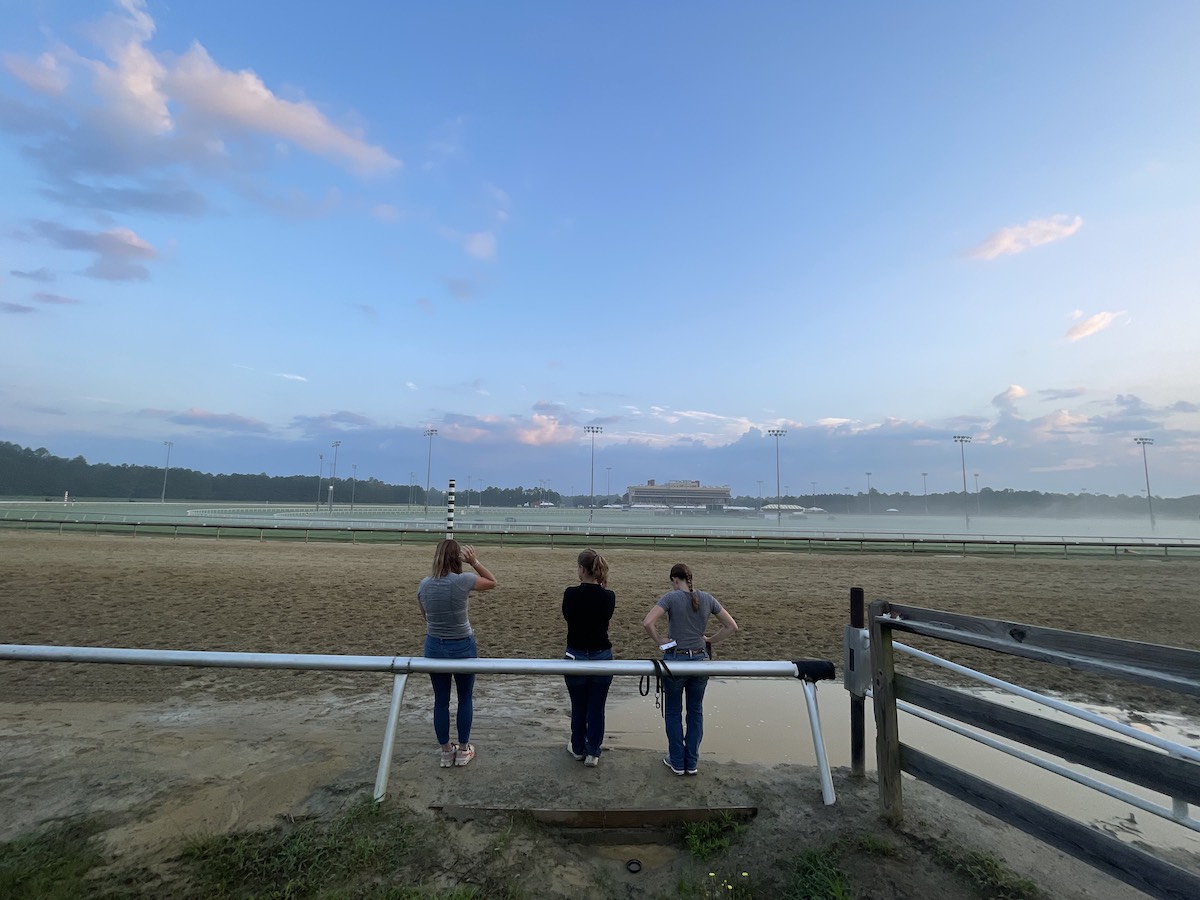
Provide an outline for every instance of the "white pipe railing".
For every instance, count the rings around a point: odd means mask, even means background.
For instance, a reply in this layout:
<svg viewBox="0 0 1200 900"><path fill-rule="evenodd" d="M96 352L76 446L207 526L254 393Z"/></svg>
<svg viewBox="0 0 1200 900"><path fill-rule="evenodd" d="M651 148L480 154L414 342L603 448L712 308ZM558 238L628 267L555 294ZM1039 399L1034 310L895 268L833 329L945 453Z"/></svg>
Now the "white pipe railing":
<svg viewBox="0 0 1200 900"><path fill-rule="evenodd" d="M386 792L395 737L407 676L413 673L466 673L475 674L655 676L657 660L572 661L563 659L432 659L423 657L233 652L0 644L0 660L52 662L329 671L387 672L394 674L391 700L375 786L374 799L381 800ZM821 732L815 682L803 678L796 663L787 661L709 661L671 661L671 672L681 677L700 675L740 678L792 678L802 680L818 766L824 803L831 806L836 799Z"/></svg>
<svg viewBox="0 0 1200 900"><path fill-rule="evenodd" d="M1141 731L1091 711L969 668L894 640L893 648L912 657L1078 718L1098 727L1112 731L1132 740L1150 745L1173 756L1193 762L1200 762L1200 750ZM1178 798L1172 798L1172 807L1168 809L1140 798L1115 786L1072 771L1056 763L1015 748L963 727L902 701L897 701L897 707L928 721L1017 758L1058 774L1112 797L1182 825L1194 831L1200 831L1200 820L1191 817L1188 804ZM866 696L874 696L869 689Z"/></svg>

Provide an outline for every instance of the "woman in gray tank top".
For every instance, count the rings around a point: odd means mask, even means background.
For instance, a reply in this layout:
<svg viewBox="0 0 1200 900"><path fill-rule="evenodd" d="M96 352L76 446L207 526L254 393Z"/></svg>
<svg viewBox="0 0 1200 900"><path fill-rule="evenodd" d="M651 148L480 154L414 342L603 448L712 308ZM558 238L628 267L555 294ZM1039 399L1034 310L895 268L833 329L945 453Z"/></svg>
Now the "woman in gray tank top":
<svg viewBox="0 0 1200 900"><path fill-rule="evenodd" d="M643 627L663 653L664 660L671 662L707 662L710 645L735 634L739 627L726 609L708 592L694 590L691 568L683 564L675 564L670 571L671 590L661 596L644 619ZM703 735L703 700L709 676L688 675L663 677L665 731L668 742L668 753L662 761L675 775L698 775L699 748ZM668 640L662 641L658 624L664 615L668 618ZM711 617L716 617L722 626L709 637L705 631ZM686 694L686 734L684 727L684 706Z"/></svg>
<svg viewBox="0 0 1200 900"><path fill-rule="evenodd" d="M475 636L468 617L469 591L489 591L498 585L491 572L479 560L472 545L459 545L454 539L445 539L437 544L431 574L422 579L418 588L419 607L426 624L424 654L426 658L457 659L475 658L477 654ZM475 676L471 673L430 673L434 696L434 729L440 748L440 767L466 766L475 757L475 749L469 740L473 719L473 691ZM449 701L452 680L457 690L457 743L450 743ZM462 572L463 561L472 566L473 572Z"/></svg>

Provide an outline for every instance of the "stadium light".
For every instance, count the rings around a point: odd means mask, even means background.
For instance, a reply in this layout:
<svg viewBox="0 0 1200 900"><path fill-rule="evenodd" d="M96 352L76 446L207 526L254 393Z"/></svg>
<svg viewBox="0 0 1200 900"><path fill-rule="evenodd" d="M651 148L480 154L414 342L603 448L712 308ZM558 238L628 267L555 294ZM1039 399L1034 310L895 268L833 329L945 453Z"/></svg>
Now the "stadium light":
<svg viewBox="0 0 1200 900"><path fill-rule="evenodd" d="M165 498L167 483L167 477L169 470L170 453L174 443L170 441L162 441L166 448L166 461L164 469L164 474L162 490L162 494L160 500L161 503L165 503Z"/></svg>
<svg viewBox="0 0 1200 900"><path fill-rule="evenodd" d="M336 478L336 469L338 448L342 445L340 440L334 440L331 445L334 451L333 460L331 466L331 478L329 488L329 511L331 515L333 511L334 493L334 489Z"/></svg>
<svg viewBox="0 0 1200 900"><path fill-rule="evenodd" d="M768 430L768 435L775 438L777 481L777 492L776 496L777 500L777 526L781 524L781 513L782 499L780 493L780 468L779 439L788 433L785 429L773 428Z"/></svg>
<svg viewBox="0 0 1200 900"><path fill-rule="evenodd" d="M585 432L589 434L591 438L591 480L589 510L589 525L593 520L593 516L595 504L594 481L595 438L597 434L602 433L602 426L589 426L584 427Z"/></svg>
<svg viewBox="0 0 1200 900"><path fill-rule="evenodd" d="M964 501L964 511L966 526L968 530L970 528L969 513L969 496L967 486L965 462L965 444L971 443L971 437L963 435L954 435L953 440L960 445L960 456L962 464L963 491Z"/></svg>
<svg viewBox="0 0 1200 900"><path fill-rule="evenodd" d="M429 497L431 482L431 468L432 438L437 435L437 430L431 427L425 429L423 434L428 440L427 469L427 483L425 495L424 512L424 516L426 519L428 515Z"/></svg>
<svg viewBox="0 0 1200 900"><path fill-rule="evenodd" d="M1150 520L1151 530L1155 531L1155 519L1153 509L1148 470L1148 465L1146 447L1153 444L1153 438L1138 437L1133 440L1142 448L1146 486L1146 490Z"/></svg>

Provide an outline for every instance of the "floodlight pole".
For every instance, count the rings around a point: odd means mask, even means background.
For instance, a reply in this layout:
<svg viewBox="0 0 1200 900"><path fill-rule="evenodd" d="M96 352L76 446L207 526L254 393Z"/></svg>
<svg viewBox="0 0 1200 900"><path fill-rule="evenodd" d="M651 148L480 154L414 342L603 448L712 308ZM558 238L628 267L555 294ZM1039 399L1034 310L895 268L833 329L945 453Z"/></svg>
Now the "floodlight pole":
<svg viewBox="0 0 1200 900"><path fill-rule="evenodd" d="M1140 437L1134 439L1135 443L1139 444L1142 450L1146 485L1146 490L1150 520L1151 530L1155 531L1155 522L1148 471L1148 465L1146 447L1154 442L1151 438Z"/></svg>
<svg viewBox="0 0 1200 900"><path fill-rule="evenodd" d="M594 479L595 436L603 431L602 426L589 426L584 427L585 432L589 434L591 438L591 480L589 510L589 525L593 520L593 516L595 504Z"/></svg>
<svg viewBox="0 0 1200 900"><path fill-rule="evenodd" d="M429 497L431 482L431 468L432 438L437 435L437 430L431 427L425 429L423 434L428 440L427 469L427 483L425 495L424 512L424 518L428 517Z"/></svg>
<svg viewBox="0 0 1200 900"><path fill-rule="evenodd" d="M967 485L965 462L965 445L971 442L971 437L963 435L954 435L953 440L960 445L960 457L962 465L963 490L964 502L964 511L966 526L968 530L970 528L969 511L969 496Z"/></svg>
<svg viewBox="0 0 1200 900"><path fill-rule="evenodd" d="M868 471L865 473L867 480L867 485L868 515L871 515L873 511L872 507L871 484L870 480L872 473Z"/></svg>
<svg viewBox="0 0 1200 900"><path fill-rule="evenodd" d="M329 511L331 515L333 511L334 493L334 489L336 478L336 471L337 455L341 442L340 440L334 440L331 445L334 451L333 460L331 466L331 478L329 488Z"/></svg>
<svg viewBox="0 0 1200 900"><path fill-rule="evenodd" d="M352 492L350 508L350 512L353 513L355 501L356 485L357 464L352 464Z"/></svg>
<svg viewBox="0 0 1200 900"><path fill-rule="evenodd" d="M924 509L925 515L928 515L928 505L927 482L927 472L922 472L923 486Z"/></svg>
<svg viewBox="0 0 1200 900"><path fill-rule="evenodd" d="M166 463L164 468L164 472L162 492L160 500L161 503L165 503L165 498L167 482L167 476L169 469L170 454L174 443L170 441L163 441L163 443L166 448Z"/></svg>
<svg viewBox="0 0 1200 900"><path fill-rule="evenodd" d="M318 484L315 509L319 512L321 500L321 490L323 478L323 453L319 453L319 467Z"/></svg>
<svg viewBox="0 0 1200 900"><path fill-rule="evenodd" d="M776 501L777 509L777 526L781 525L781 516L782 498L780 492L780 462L779 439L788 433L785 429L773 428L768 430L768 435L775 438L776 460L777 488Z"/></svg>

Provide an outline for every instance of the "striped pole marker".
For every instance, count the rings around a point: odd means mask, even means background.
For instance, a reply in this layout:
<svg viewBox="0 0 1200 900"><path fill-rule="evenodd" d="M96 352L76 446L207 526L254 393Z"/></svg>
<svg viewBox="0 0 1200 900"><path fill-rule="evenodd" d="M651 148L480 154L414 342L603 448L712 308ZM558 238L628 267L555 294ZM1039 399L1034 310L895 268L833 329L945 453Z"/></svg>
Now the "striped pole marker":
<svg viewBox="0 0 1200 900"><path fill-rule="evenodd" d="M447 503L447 529L446 536L449 540L454 537L455 496L455 479L450 479L448 484Z"/></svg>

